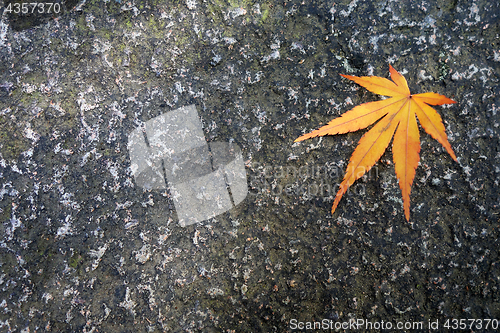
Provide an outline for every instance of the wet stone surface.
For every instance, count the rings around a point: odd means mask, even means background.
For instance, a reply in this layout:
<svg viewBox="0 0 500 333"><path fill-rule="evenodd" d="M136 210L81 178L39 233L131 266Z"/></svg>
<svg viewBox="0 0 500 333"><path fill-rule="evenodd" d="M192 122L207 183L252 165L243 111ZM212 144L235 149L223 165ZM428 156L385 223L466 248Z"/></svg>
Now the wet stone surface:
<svg viewBox="0 0 500 333"><path fill-rule="evenodd" d="M0 32L0 332L291 332L290 320L344 322L353 318L374 321L409 322L459 319L500 318L499 292L500 70L500 9L497 1L308 1L196 0L174 1L86 1L79 2L63 14L23 30L21 22L13 29L11 16L1 9ZM338 75L343 74L388 76L388 62L407 77L412 92L434 91L456 100L457 104L438 107L459 163L455 163L438 143L421 130L421 159L412 190L411 220L406 222L390 149L376 166L345 195L333 216L329 213L338 184L362 132L292 143L297 136L316 128L358 104L380 99ZM196 105L207 142L230 142L239 146L246 166L249 194L236 208L200 223L180 228L170 190L145 190L135 184L127 146L128 134L161 114L192 104Z"/></svg>

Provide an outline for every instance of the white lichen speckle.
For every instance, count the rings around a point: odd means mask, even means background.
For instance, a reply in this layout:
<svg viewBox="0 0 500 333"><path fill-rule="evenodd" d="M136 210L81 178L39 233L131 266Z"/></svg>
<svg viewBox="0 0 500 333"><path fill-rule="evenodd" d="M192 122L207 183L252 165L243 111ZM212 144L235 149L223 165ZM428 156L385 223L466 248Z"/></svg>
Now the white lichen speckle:
<svg viewBox="0 0 500 333"><path fill-rule="evenodd" d="M135 308L137 304L136 302L132 300L131 295L130 287L127 287L126 289L125 300L120 303L119 305L129 311L131 315L135 317L136 313L134 309Z"/></svg>
<svg viewBox="0 0 500 333"><path fill-rule="evenodd" d="M104 254L108 248L109 244L105 244L104 246L98 248L98 250L90 250L89 253L90 256L95 258L94 262L92 264L91 270L94 271L98 266Z"/></svg>
<svg viewBox="0 0 500 333"><path fill-rule="evenodd" d="M145 245L143 245L140 250L135 252L135 259L141 264L143 264L147 262L150 258L152 253L151 252L151 246L147 244Z"/></svg>

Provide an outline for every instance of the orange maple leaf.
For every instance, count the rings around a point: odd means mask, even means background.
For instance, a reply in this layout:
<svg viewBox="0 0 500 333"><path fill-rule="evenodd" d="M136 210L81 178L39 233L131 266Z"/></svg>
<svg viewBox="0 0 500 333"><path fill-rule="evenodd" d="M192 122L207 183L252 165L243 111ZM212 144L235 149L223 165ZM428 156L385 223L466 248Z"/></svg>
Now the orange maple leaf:
<svg viewBox="0 0 500 333"><path fill-rule="evenodd" d="M360 140L358 145L351 157L343 180L338 191L332 207L332 215L343 195L354 182L361 177L380 159L394 135L392 150L396 173L402 193L404 206L405 216L408 221L410 216L410 196L411 188L419 160L420 146L419 132L416 117L417 116L421 125L427 133L440 142L453 159L458 161L447 138L441 117L430 105L452 104L456 102L444 96L432 92L412 95L409 90L406 79L389 64L392 81L388 79L374 76L368 77L359 77L340 74L344 77L355 82L373 93L392 97L383 100L362 104L353 108L324 126L310 133L301 136L294 141L297 142L319 136L341 134L365 128L377 122Z"/></svg>

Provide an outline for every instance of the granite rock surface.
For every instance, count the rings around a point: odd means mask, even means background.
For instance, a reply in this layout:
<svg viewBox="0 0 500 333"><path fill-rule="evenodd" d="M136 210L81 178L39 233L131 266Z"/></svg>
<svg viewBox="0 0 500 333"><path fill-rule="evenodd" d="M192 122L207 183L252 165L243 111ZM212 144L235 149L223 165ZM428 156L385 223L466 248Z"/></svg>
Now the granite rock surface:
<svg viewBox="0 0 500 333"><path fill-rule="evenodd" d="M439 320L440 332L451 319L500 319L499 207L500 203L500 4L496 1L353 1L157 0L67 1L60 13L27 17L5 10L10 1L0 1L0 332L288 332L302 323L325 320L330 325L358 320L374 323L413 323L408 332L432 331L427 324ZM232 142L240 147L246 167L249 191L244 201L228 212L188 227L179 227L171 191L144 190L135 183L127 146L127 135L150 120L179 107L196 104L207 142ZM421 158L412 191L411 222L404 219L402 202L389 148L379 163L345 195L333 216L329 210L348 161L363 132L292 143L296 139L356 105L381 98L342 78L339 74L388 76L388 63L404 74L413 93L433 91L457 100L457 104L438 107L459 163L454 162L437 142L421 130ZM487 332L487 328L472 327L468 331Z"/></svg>

